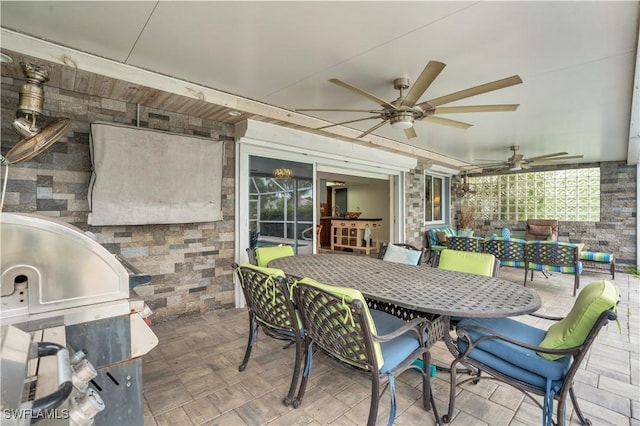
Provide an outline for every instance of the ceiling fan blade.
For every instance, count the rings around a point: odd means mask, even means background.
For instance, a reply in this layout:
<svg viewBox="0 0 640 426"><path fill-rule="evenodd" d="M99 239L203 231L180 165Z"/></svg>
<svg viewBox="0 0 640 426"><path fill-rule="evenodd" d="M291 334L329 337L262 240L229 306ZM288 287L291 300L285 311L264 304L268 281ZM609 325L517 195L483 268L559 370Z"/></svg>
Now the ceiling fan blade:
<svg viewBox="0 0 640 426"><path fill-rule="evenodd" d="M473 87L447 95L430 100L424 103L426 108L422 109L428 109L429 107L434 107L469 97L488 92L508 87L514 85L522 83L521 78L517 75L515 75L510 77Z"/></svg>
<svg viewBox="0 0 640 426"><path fill-rule="evenodd" d="M436 61L429 61L429 62L409 90L402 104L412 108L444 68L445 68L446 64Z"/></svg>
<svg viewBox="0 0 640 426"><path fill-rule="evenodd" d="M405 134L408 139L411 139L417 137L417 135L415 131L415 129L413 126L407 129L404 129Z"/></svg>
<svg viewBox="0 0 640 426"><path fill-rule="evenodd" d="M426 121L457 128L467 129L473 125L459 121L453 120L440 117L428 116L421 119L421 121Z"/></svg>
<svg viewBox="0 0 640 426"><path fill-rule="evenodd" d="M515 111L519 106L519 104L506 104L504 105L488 105L466 106L439 107L435 108L434 114L466 113L483 112L494 112L511 111Z"/></svg>
<svg viewBox="0 0 640 426"><path fill-rule="evenodd" d="M328 128L330 127L342 125L356 122L369 120L372 119L378 119L383 118L380 114L379 116L375 116L364 118L346 121L338 123L331 124L326 126L323 126L315 129L318 130Z"/></svg>
<svg viewBox="0 0 640 426"><path fill-rule="evenodd" d="M366 97L374 102L387 109L398 110L397 107L381 99L376 96L348 83L342 81L338 79L333 78L329 80L329 81L335 84L352 91Z"/></svg>
<svg viewBox="0 0 640 426"><path fill-rule="evenodd" d="M576 155L572 156L569 156L553 158L548 158L541 160L543 161L534 160L533 162L537 163L538 164L548 162L549 162L550 165L552 162L565 160L572 159L578 159L583 158L583 155ZM527 159L530 161L533 159Z"/></svg>
<svg viewBox="0 0 640 426"><path fill-rule="evenodd" d="M374 131L386 124L389 121L387 120L383 120L382 122L372 127L357 137L360 138L361 138Z"/></svg>
<svg viewBox="0 0 640 426"><path fill-rule="evenodd" d="M323 111L332 112L330 111L339 112L366 112L376 114L378 114L382 111L376 110L354 109L333 109L313 108L306 108L302 109L295 109L296 112L311 111Z"/></svg>
<svg viewBox="0 0 640 426"><path fill-rule="evenodd" d="M564 155L568 155L568 153L566 152L559 152L557 153L549 154L532 157L528 158L528 160L535 160L544 159L552 157L562 156Z"/></svg>

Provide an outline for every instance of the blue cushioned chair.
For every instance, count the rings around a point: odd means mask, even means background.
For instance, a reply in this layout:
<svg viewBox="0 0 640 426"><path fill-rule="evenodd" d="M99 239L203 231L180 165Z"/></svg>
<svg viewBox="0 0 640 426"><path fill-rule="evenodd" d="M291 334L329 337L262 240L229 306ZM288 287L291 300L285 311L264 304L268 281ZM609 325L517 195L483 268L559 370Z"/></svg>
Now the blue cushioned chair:
<svg viewBox="0 0 640 426"><path fill-rule="evenodd" d="M486 239L484 243L484 249L486 253L493 254L500 263L500 266L506 266L520 268L524 268L525 264L524 260L525 256L525 250L526 240L522 239L498 237L493 236Z"/></svg>
<svg viewBox="0 0 640 426"><path fill-rule="evenodd" d="M424 365L430 365L430 354L424 343L429 339L426 330L430 323L426 318L418 318L407 322L393 315L377 310L369 309L361 293L354 289L323 284L309 278L305 278L296 282L294 293L296 304L299 310L305 332L306 362L297 400L299 404L302 400L312 368L314 346L318 347L339 361L349 366L370 374L371 380L371 401L367 425L372 426L376 423L379 401L384 392L388 387L391 399L389 426L393 423L396 414L395 377L410 369L418 370L422 376L423 406L427 411L433 406L434 416L438 418L430 385L429 372L412 363L417 359L422 359Z"/></svg>
<svg viewBox="0 0 640 426"><path fill-rule="evenodd" d="M257 340L259 328L268 336L278 339L286 340L295 345L296 352L290 388L283 402L287 406L294 403L293 399L299 380L304 352L302 339L303 331L293 302L288 283L283 272L279 269L265 268L250 264L239 265L234 262L233 266L239 282L242 288L249 316L249 326L248 341L243 360L238 371L245 371L253 348Z"/></svg>
<svg viewBox="0 0 640 426"><path fill-rule="evenodd" d="M535 270L556 272L570 274L574 275L573 297L580 285L580 275L582 272L582 263L580 260L579 247L575 244L548 240L544 241L535 240L526 242L525 249L525 269L524 284L526 287L528 270L531 270L531 279L533 282L533 273Z"/></svg>
<svg viewBox="0 0 640 426"><path fill-rule="evenodd" d="M457 347L460 353L451 364L450 399L448 413L442 418L446 422L451 421L455 405L456 387L471 381L475 383L481 379L492 379L506 383L521 391L543 410L543 426L553 425L553 404L557 399L556 425L565 424L565 409L567 396L570 396L576 412L583 426L591 423L584 417L578 405L573 387L573 378L601 328L616 317L614 309L619 299L618 289L611 282L599 281L588 285L582 290L568 315L563 318L536 316L557 321L546 331L509 318L470 318L461 320L457 326ZM478 374L457 382L456 367L459 363L477 368ZM542 405L533 395L544 396ZM482 376L483 372L490 374Z"/></svg>

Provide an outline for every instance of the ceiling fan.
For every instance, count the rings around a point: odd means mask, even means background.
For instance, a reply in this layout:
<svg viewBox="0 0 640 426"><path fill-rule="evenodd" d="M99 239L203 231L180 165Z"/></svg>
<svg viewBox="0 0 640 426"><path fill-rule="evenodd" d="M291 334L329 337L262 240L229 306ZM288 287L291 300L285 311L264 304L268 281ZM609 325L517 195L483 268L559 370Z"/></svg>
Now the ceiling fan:
<svg viewBox="0 0 640 426"><path fill-rule="evenodd" d="M394 80L394 88L400 92L399 97L395 100L388 102L355 86L335 78L328 80L333 83L365 97L381 106L381 110L347 109L299 109L295 111L326 111L361 112L373 114L372 116L333 124L317 128L320 129L367 120L378 119L383 120L357 137L360 138L376 130L389 122L393 128L403 129L408 139L416 137L416 133L413 125L415 121L425 121L465 129L470 128L471 124L438 116L442 114L507 111L515 111L520 104L461 106L441 107L455 101L522 83L521 78L517 75L487 83L421 102L419 100L446 65L436 61L430 61L411 88L409 78L398 78Z"/></svg>
<svg viewBox="0 0 640 426"><path fill-rule="evenodd" d="M524 155L518 153L519 147L518 145L512 145L509 149L514 152L507 160L498 162L491 160L486 161L494 161L486 164L477 164L464 167L468 170L474 170L478 169L489 170L505 170L516 171L529 168L533 166L537 166L559 164L558 161L583 158L583 155L573 155L569 156L567 152L560 152L525 158Z"/></svg>
<svg viewBox="0 0 640 426"><path fill-rule="evenodd" d="M455 193L457 197L462 198L469 198L474 196L477 192L476 188L474 184L470 184L468 178L468 172L464 172L461 174L461 178L458 178L454 188Z"/></svg>

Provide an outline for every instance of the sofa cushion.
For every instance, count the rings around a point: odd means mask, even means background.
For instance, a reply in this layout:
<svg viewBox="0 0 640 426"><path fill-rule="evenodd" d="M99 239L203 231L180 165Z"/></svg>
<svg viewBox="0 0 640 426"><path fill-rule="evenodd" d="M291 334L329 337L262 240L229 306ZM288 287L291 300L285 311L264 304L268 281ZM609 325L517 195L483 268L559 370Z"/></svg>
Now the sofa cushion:
<svg viewBox="0 0 640 426"><path fill-rule="evenodd" d="M600 315L607 310L615 308L619 298L619 292L616 286L606 280L600 280L589 284L580 292L569 314L563 319L552 325L547 331L544 338L539 346L550 349L561 349L574 347L582 344L593 327ZM539 353L541 357L552 360L558 359L564 356Z"/></svg>
<svg viewBox="0 0 640 426"><path fill-rule="evenodd" d="M448 240L449 234L443 231L436 231L436 235L438 244L441 245L446 245L448 244Z"/></svg>

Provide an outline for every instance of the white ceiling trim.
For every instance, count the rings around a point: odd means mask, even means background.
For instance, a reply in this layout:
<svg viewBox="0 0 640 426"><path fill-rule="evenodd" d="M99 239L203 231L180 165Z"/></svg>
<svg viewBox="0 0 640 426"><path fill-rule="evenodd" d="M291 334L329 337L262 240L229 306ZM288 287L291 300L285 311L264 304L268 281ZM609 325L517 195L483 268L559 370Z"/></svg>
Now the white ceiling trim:
<svg viewBox="0 0 640 426"><path fill-rule="evenodd" d="M302 131L253 120L246 120L236 125L236 138L239 143L248 143L263 147L269 147L274 150L294 152L305 155L311 159L315 157L316 161L347 168L357 168L383 174L396 174L408 171L418 166L416 158L383 151L310 133Z"/></svg>

